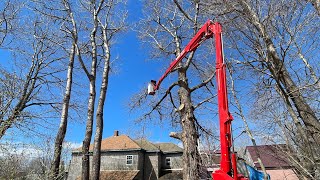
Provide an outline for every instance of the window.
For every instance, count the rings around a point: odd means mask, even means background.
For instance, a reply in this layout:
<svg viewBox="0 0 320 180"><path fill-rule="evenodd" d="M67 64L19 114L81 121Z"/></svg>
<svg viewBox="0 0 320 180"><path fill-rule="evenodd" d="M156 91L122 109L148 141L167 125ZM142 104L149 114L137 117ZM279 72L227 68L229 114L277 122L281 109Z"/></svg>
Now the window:
<svg viewBox="0 0 320 180"><path fill-rule="evenodd" d="M126 158L126 164L128 165L132 165L133 163L133 156L131 155L127 155Z"/></svg>
<svg viewBox="0 0 320 180"><path fill-rule="evenodd" d="M168 156L165 160L166 167L167 166L171 166L171 158L169 157Z"/></svg>

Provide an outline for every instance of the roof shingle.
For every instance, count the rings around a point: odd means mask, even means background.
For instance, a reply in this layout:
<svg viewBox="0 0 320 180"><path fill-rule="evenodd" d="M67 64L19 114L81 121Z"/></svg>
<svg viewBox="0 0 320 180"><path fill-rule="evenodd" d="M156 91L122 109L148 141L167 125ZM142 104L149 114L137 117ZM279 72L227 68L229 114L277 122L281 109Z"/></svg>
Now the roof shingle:
<svg viewBox="0 0 320 180"><path fill-rule="evenodd" d="M152 143L145 139L139 139L134 141L143 149L147 151L160 151L160 149Z"/></svg>
<svg viewBox="0 0 320 180"><path fill-rule="evenodd" d="M259 152L261 160L263 164L266 168L273 168L286 167L290 167L290 164L284 150L286 149L286 146L283 144L280 144L276 145L263 145L257 146L257 148ZM261 167L257 160L258 158L257 154L254 148L256 147L252 146L247 146L246 149L249 153L254 163L255 167L260 168L262 168Z"/></svg>
<svg viewBox="0 0 320 180"><path fill-rule="evenodd" d="M169 143L155 143L154 145L158 147L162 152L183 152L183 149L176 145L177 144Z"/></svg>
<svg viewBox="0 0 320 180"><path fill-rule="evenodd" d="M122 135L118 136L113 136L102 140L101 143L101 151L114 150L134 150L141 149L141 147L133 140L129 137L125 135ZM93 149L93 145L91 144L89 148L90 153ZM76 151L81 151L81 147L76 149L74 150Z"/></svg>
<svg viewBox="0 0 320 180"><path fill-rule="evenodd" d="M161 151L165 153L172 152L183 152L183 149L176 145L172 143L152 143L145 139L132 140L129 136L123 135L119 135L121 136L113 136L102 140L101 145L101 151L107 151L128 150L139 150L152 151L156 152ZM73 150L75 152L79 152L82 150L81 147ZM91 144L88 151L92 152L93 148L93 144Z"/></svg>

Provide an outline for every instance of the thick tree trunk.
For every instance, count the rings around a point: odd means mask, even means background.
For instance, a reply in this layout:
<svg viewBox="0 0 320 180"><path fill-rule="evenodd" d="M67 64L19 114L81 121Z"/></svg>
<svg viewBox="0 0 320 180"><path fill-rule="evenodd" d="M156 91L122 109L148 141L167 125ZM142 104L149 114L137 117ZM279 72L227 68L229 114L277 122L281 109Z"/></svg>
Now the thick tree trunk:
<svg viewBox="0 0 320 180"><path fill-rule="evenodd" d="M179 93L178 91L181 104L179 110L182 128L182 134L181 139L183 143L184 148L183 157L183 180L191 180L200 179L200 164L201 160L200 155L198 151L198 134L195 123L195 119L194 112L192 104L190 91L187 80L186 75L186 71L183 69L179 69L179 87L180 85Z"/></svg>
<svg viewBox="0 0 320 180"><path fill-rule="evenodd" d="M55 180L59 173L60 160L61 158L62 144L64 140L67 128L68 118L68 112L72 86L73 70L75 55L75 44L73 43L70 54L69 61L67 76L67 82L65 90L65 93L63 101L60 124L58 132L56 136L55 142L54 155L53 162L51 166L51 174Z"/></svg>
<svg viewBox="0 0 320 180"><path fill-rule="evenodd" d="M104 104L106 99L106 95L108 86L108 82L110 66L110 53L107 38L106 29L103 29L103 37L105 53L106 53L104 57L105 61L103 73L103 79L100 91L100 95L97 109L96 122L96 131L94 141L92 165L92 180L99 180L100 174L101 154L101 144L103 129L103 118Z"/></svg>

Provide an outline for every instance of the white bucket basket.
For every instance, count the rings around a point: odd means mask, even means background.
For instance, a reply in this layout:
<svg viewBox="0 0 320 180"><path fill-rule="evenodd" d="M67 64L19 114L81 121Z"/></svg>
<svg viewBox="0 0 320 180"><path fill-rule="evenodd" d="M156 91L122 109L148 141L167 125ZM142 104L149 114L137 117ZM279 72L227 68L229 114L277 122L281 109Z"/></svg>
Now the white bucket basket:
<svg viewBox="0 0 320 180"><path fill-rule="evenodd" d="M151 80L152 81L148 83L148 95L154 95L155 94L155 90L156 82L157 81Z"/></svg>

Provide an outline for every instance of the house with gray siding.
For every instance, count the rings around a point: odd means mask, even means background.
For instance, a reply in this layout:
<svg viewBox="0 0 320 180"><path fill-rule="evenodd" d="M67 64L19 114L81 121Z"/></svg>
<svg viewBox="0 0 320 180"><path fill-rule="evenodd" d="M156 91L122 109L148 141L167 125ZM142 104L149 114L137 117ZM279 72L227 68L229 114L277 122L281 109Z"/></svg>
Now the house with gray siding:
<svg viewBox="0 0 320 180"><path fill-rule="evenodd" d="M119 131L115 131L114 136L102 140L101 147L101 162L100 179L113 180L152 180L163 179L170 174L175 176L175 179L182 179L182 159L183 149L172 143L152 143L145 139L132 140L128 135L119 135ZM68 172L68 180L74 180L81 179L81 160L82 156L81 147L73 150L70 166ZM90 167L92 167L92 145L90 145L89 153Z"/></svg>

